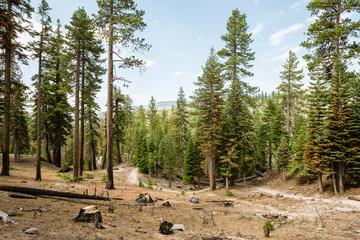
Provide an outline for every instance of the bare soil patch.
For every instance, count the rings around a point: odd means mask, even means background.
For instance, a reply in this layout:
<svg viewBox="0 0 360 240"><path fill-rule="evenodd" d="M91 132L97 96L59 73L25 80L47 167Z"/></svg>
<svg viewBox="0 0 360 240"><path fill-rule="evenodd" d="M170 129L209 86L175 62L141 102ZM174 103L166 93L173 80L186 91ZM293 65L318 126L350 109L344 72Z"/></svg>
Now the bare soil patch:
<svg viewBox="0 0 360 240"><path fill-rule="evenodd" d="M57 175L58 168L43 162L42 182L35 182L35 160L33 156L24 156L19 163L10 162L13 168L10 172L11 177L0 177L0 185L6 185L28 187L69 192L94 194L121 198L125 200L101 201L47 197L38 197L34 199L25 199L13 198L9 196L10 192L0 191L0 211L7 213L16 224L0 222L0 239L139 239L265 239L262 227L267 219L271 221L276 230L270 234L270 239L360 239L360 224L359 220L360 206L356 201L347 200L347 196L341 197L335 197L330 194L318 195L315 185L298 185L295 181L281 182L280 174L271 176L260 184L250 184L245 187L241 184L232 188L234 196L230 197L225 194L225 189L221 186L214 192L204 189L195 193L200 199L200 203L196 204L189 203L189 196L194 192L176 188L181 183L174 183L174 189L166 188L166 181L158 179L153 179L157 184L155 189L137 187L139 179L146 183L147 176L141 174L133 166L125 164L117 166L114 171L116 190L105 190L105 184L101 179L106 172L102 170L95 172L85 172L84 176L94 177L77 183L65 180ZM96 205L101 212L103 229L94 228L94 223L77 222L73 221L81 208L89 205ZM163 235L158 231L162 220L175 224L184 224L185 231L175 231L170 235ZM151 204L139 204L136 200L141 193L149 193L155 202ZM39 232L34 235L25 234L23 228L37 228ZM359 189L351 189L349 194L357 194ZM171 206L161 206L168 201Z"/></svg>

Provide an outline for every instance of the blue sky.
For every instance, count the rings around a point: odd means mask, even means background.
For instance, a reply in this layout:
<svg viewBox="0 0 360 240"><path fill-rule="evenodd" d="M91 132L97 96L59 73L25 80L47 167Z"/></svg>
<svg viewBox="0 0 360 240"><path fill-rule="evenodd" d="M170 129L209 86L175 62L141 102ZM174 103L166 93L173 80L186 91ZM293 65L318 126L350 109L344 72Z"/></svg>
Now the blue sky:
<svg viewBox="0 0 360 240"><path fill-rule="evenodd" d="M130 95L136 105L146 105L152 96L158 101L165 101L176 100L180 86L183 87L187 99L192 95L195 88L194 83L201 73L212 46L218 51L225 45L220 36L226 34L226 23L232 12L236 8L247 15L248 31L253 33L251 48L256 52L252 70L254 76L245 80L253 86L258 86L261 91L272 92L280 83L279 75L290 48L299 56L300 67L306 67L305 61L300 57L307 52L298 45L307 38L304 34L310 23L314 21L306 7L309 0L175 0L137 0L138 8L145 11L145 21L148 26L139 36L144 37L152 47L149 52L137 53L137 56L147 61L147 70L140 75L138 70L129 70L117 69L116 74L133 82L126 88L120 83L123 93ZM59 17L62 24L68 24L73 13L77 8L84 6L89 15L97 12L96 0L47 0L52 9L51 14L54 24ZM30 84L30 76L36 72L36 64L32 62L29 66L23 67L24 77L23 81ZM105 110L106 94L106 74L102 89L98 96L100 107ZM37 8L41 0L33 0L32 5ZM35 15L34 20L36 27L38 19ZM304 83L308 83L308 77L304 77ZM129 54L127 49L120 54Z"/></svg>

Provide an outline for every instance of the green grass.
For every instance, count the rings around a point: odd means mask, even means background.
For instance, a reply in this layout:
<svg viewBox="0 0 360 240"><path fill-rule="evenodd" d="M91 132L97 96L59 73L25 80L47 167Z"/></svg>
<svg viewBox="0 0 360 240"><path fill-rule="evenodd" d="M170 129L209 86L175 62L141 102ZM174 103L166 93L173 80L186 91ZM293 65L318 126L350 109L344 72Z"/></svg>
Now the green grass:
<svg viewBox="0 0 360 240"><path fill-rule="evenodd" d="M94 179L94 177L92 173L87 173L86 176L87 179Z"/></svg>

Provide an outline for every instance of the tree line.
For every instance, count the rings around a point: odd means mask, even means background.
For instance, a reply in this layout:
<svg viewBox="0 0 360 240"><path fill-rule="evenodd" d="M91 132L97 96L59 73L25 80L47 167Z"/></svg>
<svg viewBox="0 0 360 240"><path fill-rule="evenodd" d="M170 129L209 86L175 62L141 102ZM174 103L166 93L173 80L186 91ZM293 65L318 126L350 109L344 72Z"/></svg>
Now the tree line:
<svg viewBox="0 0 360 240"><path fill-rule="evenodd" d="M73 178L82 176L84 168L92 170L97 168L96 157L102 155L102 167L107 169L107 188L114 188L112 168L114 163L133 162L142 172L168 178L170 187L174 178L181 178L185 184L197 184L200 178L208 175L211 190L216 189L216 178L223 177L227 189L240 177L245 178L259 171L277 169L303 181L318 179L320 192L324 191L323 176L331 180L334 194L344 194L346 184L358 184L360 167L359 150L360 119L359 73L349 68L360 52L358 38L360 22L346 17L346 13L360 11L360 2L356 0L347 1L314 0L309 2L307 8L316 19L309 27L306 33L307 39L300 45L309 51L304 57L307 62L311 81L310 86L305 88L302 82L304 74L296 54L290 50L279 76L281 83L273 94L261 93L247 81L254 75L251 71L255 54L251 47L253 40L246 21L246 14L234 9L226 24L226 33L221 38L225 46L217 51L212 47L201 75L194 84L198 87L187 102L183 89L179 90L176 108L169 110L156 110L156 100L152 97L147 108L133 109L131 97L122 94L120 88L114 86L114 63L119 62L121 68L141 67L144 63L135 57L114 59L113 45L134 46L138 50L149 50L150 46L133 34L137 31L142 31L146 26L143 20L144 12L137 9L135 1L98 0L99 13L91 17L81 7L74 13L70 24L65 26L67 33L62 35L60 21L54 31L48 13L50 9L46 1L42 1L37 12L41 17L41 32L31 32L36 39L27 46L33 53L31 57L38 60L38 74L32 78L37 90L32 98L34 112L30 117L25 111L26 97L26 87L21 81L21 73L18 66L20 61L26 62L27 55L22 54L23 47L17 40L18 33L31 30L26 25L26 15L30 16L33 11L29 0L2 2L1 60L5 63L1 69L2 89L1 118L3 159L1 175L9 175L9 151L15 152L15 156L28 151L37 152L37 164L36 179L41 181L41 155L50 163L60 166L62 159L74 167ZM99 107L96 101L96 94L100 89L101 77L107 71L102 67L103 39L108 43L108 99L106 116L101 120L97 114ZM75 95L75 108L71 107L68 101L70 95ZM95 24L101 30L101 34L95 34Z"/></svg>

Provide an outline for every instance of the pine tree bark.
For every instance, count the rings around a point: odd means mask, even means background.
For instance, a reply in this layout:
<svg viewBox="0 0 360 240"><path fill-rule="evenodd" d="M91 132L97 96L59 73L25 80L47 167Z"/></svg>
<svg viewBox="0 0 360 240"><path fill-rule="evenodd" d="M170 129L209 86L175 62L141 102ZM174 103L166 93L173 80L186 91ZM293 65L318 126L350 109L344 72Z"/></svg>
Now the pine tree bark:
<svg viewBox="0 0 360 240"><path fill-rule="evenodd" d="M111 0L109 6L109 31L108 66L108 89L107 112L107 176L106 189L114 189L113 172L113 21L112 17L113 13L113 0Z"/></svg>
<svg viewBox="0 0 360 240"><path fill-rule="evenodd" d="M73 164L73 177L74 179L79 177L80 164L79 159L79 93L80 87L79 89L80 71L80 51L78 48L76 55L76 66L75 87L75 113L74 134L74 143Z"/></svg>
<svg viewBox="0 0 360 240"><path fill-rule="evenodd" d="M83 45L82 52L82 64L81 83L81 111L80 115L81 115L80 121L81 119L80 130L80 137L81 135L80 142L80 166L79 175L81 176L83 175L84 165L84 143L85 139L84 132L85 132L84 127L84 123L85 99L85 95L84 97L85 91L85 62L84 51L84 47ZM90 161L88 158L88 165Z"/></svg>
<svg viewBox="0 0 360 240"><path fill-rule="evenodd" d="M210 186L210 190L214 191L215 189L216 191L216 184L215 173L216 175L215 168L215 159L213 157L213 146L210 146L209 152L208 153L208 157L209 168Z"/></svg>
<svg viewBox="0 0 360 240"><path fill-rule="evenodd" d="M321 194L324 193L323 185L322 178L322 174L320 171L318 174L319 187L319 191Z"/></svg>
<svg viewBox="0 0 360 240"><path fill-rule="evenodd" d="M38 76L37 97L37 150L36 154L37 158L36 165L36 176L35 180L37 181L41 181L41 117L42 97L42 46L43 48L42 39L43 37L41 32L40 41L40 51L39 55L38 72Z"/></svg>

